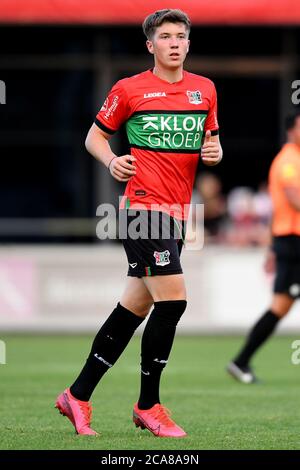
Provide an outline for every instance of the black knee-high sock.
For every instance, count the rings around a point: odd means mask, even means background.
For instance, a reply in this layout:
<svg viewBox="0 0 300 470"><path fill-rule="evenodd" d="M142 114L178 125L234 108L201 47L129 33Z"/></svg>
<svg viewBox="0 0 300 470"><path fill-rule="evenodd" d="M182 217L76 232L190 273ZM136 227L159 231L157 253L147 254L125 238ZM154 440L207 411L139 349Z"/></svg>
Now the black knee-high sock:
<svg viewBox="0 0 300 470"><path fill-rule="evenodd" d="M71 394L76 398L83 401L88 401L98 383L107 370L115 363L125 349L137 327L141 324L143 318L139 317L119 304L117 306L100 329L95 338L92 345L91 351L83 368L78 377L70 388Z"/></svg>
<svg viewBox="0 0 300 470"><path fill-rule="evenodd" d="M175 334L177 324L186 307L187 302L184 300L177 300L173 301L167 301L155 302L155 306L146 325L142 338L141 351L141 384L140 395L137 406L141 409L150 409L155 403L160 403L159 392L159 388L161 373L167 362L172 346Z"/></svg>
<svg viewBox="0 0 300 470"><path fill-rule="evenodd" d="M247 366L252 356L256 351L266 340L271 334L274 330L280 318L274 314L271 310L268 310L258 321L254 326L250 332L248 336L247 341L234 361L239 367Z"/></svg>

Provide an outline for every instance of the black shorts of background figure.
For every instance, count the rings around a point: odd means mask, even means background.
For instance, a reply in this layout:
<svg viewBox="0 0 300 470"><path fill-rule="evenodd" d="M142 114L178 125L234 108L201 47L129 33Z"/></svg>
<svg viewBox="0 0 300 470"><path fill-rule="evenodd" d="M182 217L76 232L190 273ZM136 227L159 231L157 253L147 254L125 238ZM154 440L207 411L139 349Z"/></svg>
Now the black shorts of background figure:
<svg viewBox="0 0 300 470"><path fill-rule="evenodd" d="M119 235L122 241L127 257L129 267L127 275L140 278L146 276L178 274L182 273L180 258L185 236L185 221L179 220L172 217L166 213L156 211L138 210L120 210L119 219Z"/></svg>
<svg viewBox="0 0 300 470"><path fill-rule="evenodd" d="M294 298L300 298L300 236L294 235L289 235L287 236L282 236L274 237L273 242L273 248L276 255L276 274L274 284L274 293L285 293Z"/></svg>

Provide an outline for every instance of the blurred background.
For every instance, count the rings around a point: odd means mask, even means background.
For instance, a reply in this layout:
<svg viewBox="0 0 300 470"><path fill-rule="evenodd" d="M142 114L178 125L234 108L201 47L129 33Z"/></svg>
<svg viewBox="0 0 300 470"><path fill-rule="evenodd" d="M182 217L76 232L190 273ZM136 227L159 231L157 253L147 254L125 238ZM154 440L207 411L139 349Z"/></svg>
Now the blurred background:
<svg viewBox="0 0 300 470"><path fill-rule="evenodd" d="M205 224L205 246L200 252L186 251L183 255L189 298L189 309L180 327L183 332L214 333L243 332L266 307L270 298L273 278L263 272L264 253L269 242L269 227L272 211L267 185L268 169L285 138L283 124L285 116L298 106L292 103L292 83L300 77L300 3L296 0L253 1L226 0L154 1L149 4L141 1L51 0L41 2L34 0L1 0L0 5L0 79L6 84L6 104L0 105L0 150L1 154L0 195L0 330L5 331L94 331L119 299L126 278L127 266L125 255L119 241L101 241L96 237L97 207L104 202L116 206L125 187L111 178L106 169L89 156L84 146L85 137L110 88L118 79L138 73L152 66L152 57L147 54L141 23L146 15L160 8L181 8L189 14L192 22L191 47L185 69L206 76L215 82L218 94L220 136L225 157L218 167L210 169L199 163L192 202L204 204ZM294 311L281 327L280 331L300 331L299 305L295 304ZM112 140L113 150L118 154L128 153L125 133L122 129Z"/></svg>

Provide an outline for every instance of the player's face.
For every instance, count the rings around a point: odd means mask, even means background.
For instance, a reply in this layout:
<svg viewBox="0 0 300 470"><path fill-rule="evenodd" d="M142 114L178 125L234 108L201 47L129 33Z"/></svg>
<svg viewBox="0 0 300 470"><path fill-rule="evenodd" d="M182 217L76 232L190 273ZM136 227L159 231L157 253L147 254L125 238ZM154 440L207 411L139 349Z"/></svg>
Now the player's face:
<svg viewBox="0 0 300 470"><path fill-rule="evenodd" d="M154 54L156 64L169 69L174 69L182 67L184 61L188 51L189 45L188 33L184 24L182 23L174 23L164 22L161 26L157 27L154 35L151 41L147 40L147 46L150 53Z"/></svg>

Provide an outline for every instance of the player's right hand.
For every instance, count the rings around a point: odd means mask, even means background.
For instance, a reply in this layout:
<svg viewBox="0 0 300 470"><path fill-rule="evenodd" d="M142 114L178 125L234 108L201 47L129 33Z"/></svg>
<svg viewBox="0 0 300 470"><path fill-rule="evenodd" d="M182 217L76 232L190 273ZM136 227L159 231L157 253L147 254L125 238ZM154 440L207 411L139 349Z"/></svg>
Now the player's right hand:
<svg viewBox="0 0 300 470"><path fill-rule="evenodd" d="M264 270L266 274L272 274L275 272L276 266L276 256L273 250L271 249L269 249L266 256L264 263Z"/></svg>
<svg viewBox="0 0 300 470"><path fill-rule="evenodd" d="M114 158L111 163L109 169L112 176L118 181L123 182L127 182L130 178L136 174L136 168L133 164L137 159L133 156L129 154Z"/></svg>

